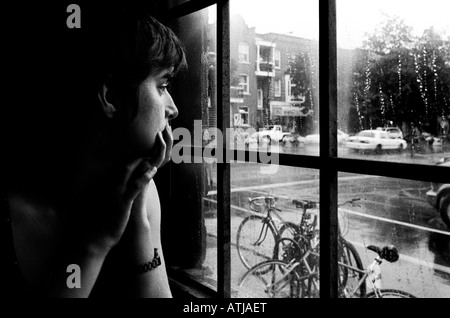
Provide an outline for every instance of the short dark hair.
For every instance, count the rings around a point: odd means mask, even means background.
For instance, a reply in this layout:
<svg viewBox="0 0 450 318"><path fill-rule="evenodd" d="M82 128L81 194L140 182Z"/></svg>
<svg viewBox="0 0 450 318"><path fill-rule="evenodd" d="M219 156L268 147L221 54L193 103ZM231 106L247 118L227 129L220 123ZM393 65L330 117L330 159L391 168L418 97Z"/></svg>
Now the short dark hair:
<svg viewBox="0 0 450 318"><path fill-rule="evenodd" d="M28 6L26 11L19 5L13 7L7 12L13 17L10 28L14 28L14 36L8 46L8 52L14 50L9 63L13 68L8 79L12 89L6 92L11 95L8 102L6 131L7 141L7 172L10 180L16 180L20 183L33 181L34 173L41 177L52 170L73 164L74 150L85 137L87 124L90 116L102 110L98 103L98 91L109 76L118 87L136 86L152 72L162 68L174 66L174 74L187 65L183 45L171 30L156 20L149 12L130 5L117 6L114 2L94 1L83 1L81 8L81 29L69 29L65 24L67 2L63 1L59 4L38 3Z"/></svg>
<svg viewBox="0 0 450 318"><path fill-rule="evenodd" d="M173 75L187 66L184 46L170 28L162 24L147 12L127 7L115 8L107 14L103 13L104 20L96 21L92 25L92 29L88 38L92 45L86 46L95 48L95 53L87 52L86 60L90 62L85 65L93 64L86 72L86 79L92 78L95 82L91 82L91 87L86 92L90 94L83 99L92 101L92 94L97 93L102 85L108 80L114 87L117 94L129 99L136 90L137 86L149 75L165 68L174 67ZM132 107L135 115L137 110L137 100L132 99L127 102ZM96 74L92 77L94 69ZM88 84L84 81L83 85Z"/></svg>
<svg viewBox="0 0 450 318"><path fill-rule="evenodd" d="M101 65L99 77L103 81L105 76L117 76L124 80L128 81L141 82L151 73L165 68L174 67L174 73L177 73L179 69L186 67L186 60L183 45L172 31L171 29L162 24L148 13L123 8L117 12L107 17L106 23L102 24L100 33L94 32L99 38L93 40L100 44L97 48L97 66Z"/></svg>

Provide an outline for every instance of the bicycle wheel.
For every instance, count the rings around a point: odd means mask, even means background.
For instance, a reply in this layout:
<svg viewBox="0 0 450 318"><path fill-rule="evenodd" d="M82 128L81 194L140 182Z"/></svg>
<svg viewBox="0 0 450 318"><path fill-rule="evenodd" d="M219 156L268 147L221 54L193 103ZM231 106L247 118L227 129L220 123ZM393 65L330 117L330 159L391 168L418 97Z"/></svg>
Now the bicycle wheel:
<svg viewBox="0 0 450 318"><path fill-rule="evenodd" d="M274 247L273 259L282 260L289 262L294 258L299 259L309 247L307 244L306 238L299 234L299 230L298 226L290 222L285 222L279 231L279 236L277 241Z"/></svg>
<svg viewBox="0 0 450 318"><path fill-rule="evenodd" d="M236 241L237 250L239 257L246 268L249 269L255 265L267 260L273 259L274 248L276 240L276 233L271 222L262 216L252 215L243 220L238 229Z"/></svg>
<svg viewBox="0 0 450 318"><path fill-rule="evenodd" d="M392 289L382 289L378 292L380 292L382 296L378 297L373 291L367 294L365 298L417 298L417 297L407 292L405 292L400 290Z"/></svg>
<svg viewBox="0 0 450 318"><path fill-rule="evenodd" d="M299 229L297 225L291 222L286 222L280 227L279 232L279 236L282 237L290 238L295 239L295 238L299 233Z"/></svg>
<svg viewBox="0 0 450 318"><path fill-rule="evenodd" d="M354 294L354 297L364 297L366 294L366 284L365 280L360 283L360 281L364 275L364 268L360 257L353 244L342 238L339 244L338 252L339 262L344 264L348 266L338 265L339 271L339 290L343 290L344 288L349 291L353 291L357 288ZM351 268L355 268L354 270Z"/></svg>
<svg viewBox="0 0 450 318"><path fill-rule="evenodd" d="M253 298L297 298L302 296L302 288L304 288L308 282L305 278L302 282L296 268L300 264L298 263L292 264L278 260L269 260L256 265L249 270L241 279L238 283L240 291Z"/></svg>

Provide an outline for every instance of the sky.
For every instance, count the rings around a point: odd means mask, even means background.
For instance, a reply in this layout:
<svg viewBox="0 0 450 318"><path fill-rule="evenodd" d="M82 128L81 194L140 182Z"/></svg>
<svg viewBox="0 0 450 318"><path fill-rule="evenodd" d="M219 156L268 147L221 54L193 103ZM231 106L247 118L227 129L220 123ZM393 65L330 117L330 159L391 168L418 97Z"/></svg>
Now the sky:
<svg viewBox="0 0 450 318"><path fill-rule="evenodd" d="M373 32L385 14L392 16L398 16L404 20L406 24L412 27L414 35L420 35L427 28L431 26L446 36L450 36L450 0L336 0L337 6L337 18L338 46L346 48L352 48L360 46L366 32ZM284 34L290 34L310 39L318 39L318 0L230 0L230 6L231 14L238 13L243 17L249 27L256 27L256 32L261 33L273 32Z"/></svg>

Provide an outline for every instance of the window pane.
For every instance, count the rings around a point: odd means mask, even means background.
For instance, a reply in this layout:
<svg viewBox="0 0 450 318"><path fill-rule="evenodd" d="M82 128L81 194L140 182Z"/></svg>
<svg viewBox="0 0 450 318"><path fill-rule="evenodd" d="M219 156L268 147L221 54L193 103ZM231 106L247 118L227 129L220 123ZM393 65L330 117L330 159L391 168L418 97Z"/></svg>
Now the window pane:
<svg viewBox="0 0 450 318"><path fill-rule="evenodd" d="M276 5L271 1L252 0L244 1L230 0L231 20L230 40L231 78L231 93L230 108L231 128L244 130L240 143L233 145L237 148L254 147L270 147L272 151L297 154L318 155L318 109L319 103L318 78L318 0L280 0ZM248 120L245 124L240 120L239 111L243 106L248 108ZM243 59L243 42L248 50L248 63L240 63ZM274 130L275 125L281 127L280 133ZM247 75L247 81L243 81L242 73ZM300 11L302 18L298 18Z"/></svg>
<svg viewBox="0 0 450 318"><path fill-rule="evenodd" d="M316 170L274 165L235 162L231 166L231 235L232 249L231 253L232 291L232 297L268 297L259 278L271 279L273 274L280 274L283 269L284 263L275 268L275 273L268 271L269 267L263 267L260 272L266 272L259 277L249 274L244 278L250 267L263 261L273 259L276 247L276 238L280 237L291 238L282 242L284 250L280 247L276 257L285 262L299 256L295 241L297 233L297 226L302 221L303 210L294 204L292 200L313 200L317 202L319 198L318 193L319 174ZM313 233L316 227L312 224L315 216L317 225L319 209L315 207L308 210L311 214L311 218L304 217L303 221L311 227L303 230ZM284 287L275 297L295 297L289 293L289 288ZM264 225L261 221L269 215L271 219L270 224ZM279 210L271 210L270 214L266 208L273 205ZM271 197L277 198L276 201L270 201ZM249 204L249 199L254 199L253 203ZM267 203L263 197L268 197ZM300 273L300 267L295 271Z"/></svg>
<svg viewBox="0 0 450 318"><path fill-rule="evenodd" d="M435 184L433 192L429 182L424 182L362 175L348 174L341 173L339 177L339 223L342 237L354 247L361 260L362 267L367 268L374 260L377 254L367 248L371 245L382 248L391 245L395 246L399 255L398 261L392 263L385 259L381 265L382 289L398 289L412 294L417 297L446 298L450 295L450 232L440 215L439 211L427 201L432 201L433 195L439 187ZM345 277L348 283L347 288L356 287L354 276L355 271L348 270ZM446 211L448 217L449 193L442 201L446 206L441 209ZM369 280L366 280L366 293L372 292L373 288ZM391 257L396 255L391 247ZM350 200L357 200L353 203L344 203ZM341 270L341 280L345 276Z"/></svg>
<svg viewBox="0 0 450 318"><path fill-rule="evenodd" d="M449 122L450 118L450 25L448 21L449 2L441 0L421 1L392 1L384 0L367 3L355 0L337 0L338 74L338 126L346 135L346 146L339 148L339 156L375 160L409 162L424 164L433 164L442 157L450 156ZM363 138L354 135L367 130L387 131L389 138L382 140L378 136Z"/></svg>
<svg viewBox="0 0 450 318"><path fill-rule="evenodd" d="M186 48L187 54L188 70L176 77L173 87L174 91L172 95L179 109L179 115L173 122L174 144L171 169L170 208L172 214L166 222L171 225L167 227L168 237L166 243L172 245L170 250L174 251L168 262L171 268L185 273L194 279L209 287L215 289L217 285L217 257L215 241L211 237L217 237L217 227L207 226L210 219L215 219L215 206L209 199L209 193L214 193L217 189L216 160L209 158L204 158L204 155L214 155L218 137L217 127L216 78L215 66L216 62L216 27L210 23L211 15L216 13L215 8L207 8L176 20L174 29ZM206 147L203 154L201 147ZM194 151L191 146L198 147Z"/></svg>

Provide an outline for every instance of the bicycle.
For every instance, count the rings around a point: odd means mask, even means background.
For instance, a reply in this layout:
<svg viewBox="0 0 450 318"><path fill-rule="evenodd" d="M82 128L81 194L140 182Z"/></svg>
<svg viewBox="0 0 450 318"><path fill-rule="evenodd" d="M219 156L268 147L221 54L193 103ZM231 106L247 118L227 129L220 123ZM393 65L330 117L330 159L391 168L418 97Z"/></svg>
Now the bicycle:
<svg viewBox="0 0 450 318"><path fill-rule="evenodd" d="M318 269L319 265L318 259L313 256L320 254L320 231L316 229L317 221L317 215L315 215L313 220L309 225L306 220L310 220L312 217L308 209L314 209L319 207L319 202L307 200L293 200L295 207L303 209L302 220L299 227L299 235L295 236L294 239L288 238L281 238L278 242L274 249L274 253L280 253L276 259L289 262L293 259L299 259L310 250L316 252L309 256L307 256L310 267L312 265ZM348 286L357 283L363 276L362 270L364 269L360 256L353 244L346 240L342 235L340 223L338 223L338 234L337 238L338 252L338 261L346 265L355 267L361 270L360 272L349 271L347 267L339 267L339 284L342 286ZM366 292L366 285L363 281L358 288L357 293L361 298ZM338 205L341 206L349 204L354 205L361 198L353 198Z"/></svg>
<svg viewBox="0 0 450 318"><path fill-rule="evenodd" d="M260 214L253 214L243 219L237 231L236 244L238 255L245 267L249 269L255 265L263 261L273 259L278 252L274 250L274 245L275 247L282 237L287 237L294 238L298 231L298 227L294 223L285 221L277 212L282 212L276 206L277 198L272 196L259 196L261 197L249 198L249 205L251 210ZM274 217L282 224L279 228L275 223Z"/></svg>
<svg viewBox="0 0 450 318"><path fill-rule="evenodd" d="M318 207L320 203L310 200L293 200L293 204L298 208L302 209L301 219L298 225L291 222L287 222L277 213L282 211L275 206L277 199L272 196L263 196L249 199L250 210L261 213L267 212L265 216L259 214L247 216L241 223L238 229L236 241L237 251L240 258L245 267L249 269L261 262L273 259L281 259L285 260L295 258L300 258L313 245L318 249L319 232L317 229L317 213L313 216L309 211ZM345 263L363 268L361 260L358 254L352 244L339 235L339 258ZM344 281L349 280L349 275L344 271L341 276ZM276 226L273 216L275 216L282 224L280 228ZM353 199L339 205L352 204L360 199ZM365 285L361 285L361 293L365 293ZM271 270L267 268L264 270Z"/></svg>
<svg viewBox="0 0 450 318"><path fill-rule="evenodd" d="M311 265L307 260L312 257L318 260L320 255L311 248L299 259L293 259L289 262L282 260L269 260L256 265L245 274L238 283L239 288L244 289L250 289L252 292L252 297L263 298L315 298L320 296L319 289L319 270L315 262ZM381 248L371 245L366 248L377 253L377 255L374 260L367 268L362 270L358 268L339 261L338 266L352 272L359 273L362 275L355 287L350 288L340 280L338 286L338 296L342 298L364 297L365 298L417 298L408 292L396 289L383 289L381 285L381 265L383 260L393 263L399 259L399 255L397 249L392 245ZM361 285L367 281L371 283L372 291L363 295L358 294Z"/></svg>

